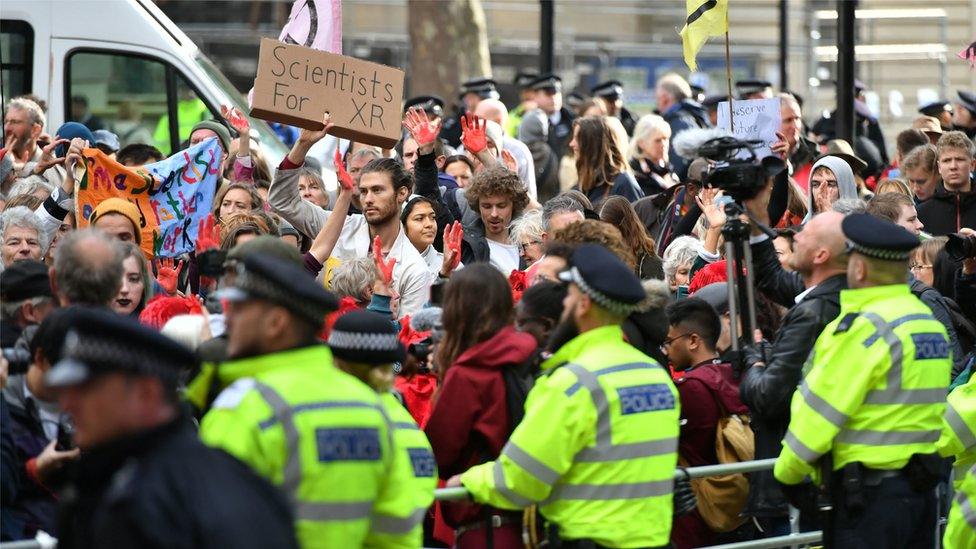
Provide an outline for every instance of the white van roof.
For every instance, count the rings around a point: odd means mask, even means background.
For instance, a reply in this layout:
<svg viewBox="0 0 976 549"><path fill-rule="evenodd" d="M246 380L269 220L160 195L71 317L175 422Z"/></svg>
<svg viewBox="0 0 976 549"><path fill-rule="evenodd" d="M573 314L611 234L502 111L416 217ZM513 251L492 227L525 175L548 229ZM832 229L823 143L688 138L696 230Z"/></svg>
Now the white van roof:
<svg viewBox="0 0 976 549"><path fill-rule="evenodd" d="M191 57L198 51L195 45L151 0L3 0L3 19L20 19L31 23L38 39L59 38L82 40L112 41L127 44L137 44L147 47L171 51L175 46Z"/></svg>

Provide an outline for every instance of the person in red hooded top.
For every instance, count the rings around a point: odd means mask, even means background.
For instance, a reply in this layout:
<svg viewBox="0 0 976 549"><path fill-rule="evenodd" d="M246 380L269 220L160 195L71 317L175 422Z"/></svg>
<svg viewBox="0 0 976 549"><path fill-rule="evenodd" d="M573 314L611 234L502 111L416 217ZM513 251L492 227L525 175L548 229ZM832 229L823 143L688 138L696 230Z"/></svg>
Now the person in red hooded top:
<svg viewBox="0 0 976 549"><path fill-rule="evenodd" d="M738 384L730 364L721 361L716 347L721 331L720 319L712 305L701 299L692 297L673 302L667 309L669 332L662 347L677 373L675 381L681 404L681 424L678 453L682 464L691 467L717 464L716 433L719 420L729 414L748 414L748 408L740 401ZM687 514L674 519L671 542L679 549L712 545L715 536L696 509Z"/></svg>
<svg viewBox="0 0 976 549"><path fill-rule="evenodd" d="M502 371L526 363L537 349L537 342L531 335L517 331L513 325L514 309L510 286L498 270L485 263L471 265L452 274L444 292L442 320L444 335L437 348L435 359L442 382L425 429L433 450L442 479L447 479L474 466L497 458L514 428L506 403L506 386ZM441 504L444 521L454 530L456 546L468 549L522 547L521 532L522 513L484 507L468 503Z"/></svg>

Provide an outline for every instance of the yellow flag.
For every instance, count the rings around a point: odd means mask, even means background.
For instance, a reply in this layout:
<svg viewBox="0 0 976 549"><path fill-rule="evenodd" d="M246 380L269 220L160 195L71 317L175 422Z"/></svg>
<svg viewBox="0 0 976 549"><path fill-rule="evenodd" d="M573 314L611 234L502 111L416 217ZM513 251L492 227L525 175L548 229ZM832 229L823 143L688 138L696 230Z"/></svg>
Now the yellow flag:
<svg viewBox="0 0 976 549"><path fill-rule="evenodd" d="M728 29L727 11L728 7L728 0L686 0L688 14L684 28L680 32L683 43L684 60L691 71L697 70L696 56L709 37L714 36L720 36L726 33Z"/></svg>

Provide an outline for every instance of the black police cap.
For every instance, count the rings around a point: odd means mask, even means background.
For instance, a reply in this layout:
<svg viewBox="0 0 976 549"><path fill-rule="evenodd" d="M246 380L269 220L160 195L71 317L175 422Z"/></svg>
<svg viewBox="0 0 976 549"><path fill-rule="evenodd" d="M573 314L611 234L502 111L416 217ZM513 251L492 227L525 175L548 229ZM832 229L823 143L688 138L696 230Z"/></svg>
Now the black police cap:
<svg viewBox="0 0 976 549"><path fill-rule="evenodd" d="M707 95L702 102L702 106L709 109L713 107L717 107L718 104L725 101L728 101L728 95L721 94Z"/></svg>
<svg viewBox="0 0 976 549"><path fill-rule="evenodd" d="M516 73L513 82L513 84L520 89L524 89L534 80L540 75L536 72L526 71L520 71Z"/></svg>
<svg viewBox="0 0 976 549"><path fill-rule="evenodd" d="M356 310L345 314L336 320L328 339L328 344L334 356L353 362L379 365L405 361L405 348L399 340L397 331L388 317L373 312L362 310Z"/></svg>
<svg viewBox="0 0 976 549"><path fill-rule="evenodd" d="M537 78L528 83L528 87L533 90L545 90L549 89L559 92L562 88L562 79L556 75L551 73L547 73L538 76Z"/></svg>
<svg viewBox="0 0 976 549"><path fill-rule="evenodd" d="M423 110L427 113L436 116L442 116L445 103L441 97L434 95L424 95L408 99L404 104L404 113L413 108L419 108Z"/></svg>
<svg viewBox="0 0 976 549"><path fill-rule="evenodd" d="M922 106L917 111L923 115L937 117L944 112L952 112L952 105L947 101L943 100L939 100Z"/></svg>
<svg viewBox="0 0 976 549"><path fill-rule="evenodd" d="M845 216L842 223L842 232L847 240L849 249L873 258L895 261L906 260L910 257L912 251L920 245L918 237L912 234L902 227L890 221L865 213L856 213Z"/></svg>
<svg viewBox="0 0 976 549"><path fill-rule="evenodd" d="M498 98L497 86L497 82L491 78L479 77L464 81L461 86L460 96L462 97L467 94L473 93L484 99L491 98Z"/></svg>
<svg viewBox="0 0 976 549"><path fill-rule="evenodd" d="M591 95L598 97L615 98L623 95L623 84L617 80L608 80L610 81L603 82L591 88Z"/></svg>
<svg viewBox="0 0 976 549"><path fill-rule="evenodd" d="M639 279L630 268L605 247L597 244L584 244L575 249L569 263L570 269L559 274L560 280L573 283L600 305L608 310L621 314L627 314L633 311L640 302L644 300L646 295Z"/></svg>
<svg viewBox="0 0 976 549"><path fill-rule="evenodd" d="M0 298L5 303L21 301L37 297L53 297L48 272L48 266L36 260L24 260L15 262L6 268L0 275Z"/></svg>
<svg viewBox="0 0 976 549"><path fill-rule="evenodd" d="M150 328L143 326L130 317L116 314L106 310L90 308L77 308L69 314L61 359L45 376L45 383L51 387L62 387L76 385L105 374L116 373L156 377L175 387L181 372L193 369L197 363L195 355L186 347Z"/></svg>
<svg viewBox="0 0 976 549"><path fill-rule="evenodd" d="M261 299L282 306L317 328L322 325L327 314L338 309L338 301L335 295L325 290L303 267L263 254L248 254L236 266L237 276L234 286L218 291L218 297L233 302Z"/></svg>
<svg viewBox="0 0 976 549"><path fill-rule="evenodd" d="M970 111L976 117L976 93L969 92L962 90L958 90L957 92L959 100L959 104L963 107Z"/></svg>
<svg viewBox="0 0 976 549"><path fill-rule="evenodd" d="M743 79L745 80L740 80L735 83L735 87L740 96L744 96L750 94L762 92L768 88L772 88L772 83L768 81L755 79Z"/></svg>

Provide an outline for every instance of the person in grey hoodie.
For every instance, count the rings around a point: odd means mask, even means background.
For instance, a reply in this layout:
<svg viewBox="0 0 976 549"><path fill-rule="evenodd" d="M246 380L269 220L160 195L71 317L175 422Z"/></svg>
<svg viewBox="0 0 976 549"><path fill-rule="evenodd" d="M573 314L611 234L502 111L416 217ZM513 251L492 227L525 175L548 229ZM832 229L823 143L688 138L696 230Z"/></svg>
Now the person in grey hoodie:
<svg viewBox="0 0 976 549"><path fill-rule="evenodd" d="M843 158L827 155L817 160L812 169L809 184L809 207L807 215L803 221L804 225L815 213L829 211L834 202L841 199L858 199L857 187L851 167Z"/></svg>

